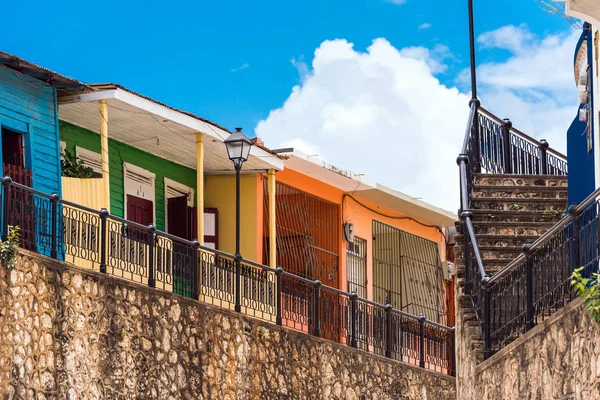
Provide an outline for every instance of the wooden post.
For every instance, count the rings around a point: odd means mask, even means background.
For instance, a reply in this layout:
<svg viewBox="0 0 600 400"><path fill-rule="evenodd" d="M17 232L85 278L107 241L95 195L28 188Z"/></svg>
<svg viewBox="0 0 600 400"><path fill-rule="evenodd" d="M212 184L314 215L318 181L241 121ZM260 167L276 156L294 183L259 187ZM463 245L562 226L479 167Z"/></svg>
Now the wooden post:
<svg viewBox="0 0 600 400"><path fill-rule="evenodd" d="M197 190L197 240L202 246L204 243L204 135L199 132L196 135L196 162L197 184L196 182Z"/></svg>
<svg viewBox="0 0 600 400"><path fill-rule="evenodd" d="M273 268L277 268L276 239L276 184L275 171L272 169L268 169L268 177L269 213L269 266Z"/></svg>
<svg viewBox="0 0 600 400"><path fill-rule="evenodd" d="M99 112L100 116L101 146L101 154L102 176L104 191L104 207L110 212L110 191L109 168L109 158L108 135L108 104L106 99L102 99L100 102Z"/></svg>

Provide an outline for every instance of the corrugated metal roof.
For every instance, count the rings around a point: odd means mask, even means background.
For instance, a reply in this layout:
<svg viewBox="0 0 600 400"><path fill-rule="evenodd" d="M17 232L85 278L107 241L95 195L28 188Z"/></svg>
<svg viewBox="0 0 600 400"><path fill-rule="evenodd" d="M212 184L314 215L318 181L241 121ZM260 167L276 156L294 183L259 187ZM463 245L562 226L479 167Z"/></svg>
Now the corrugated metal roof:
<svg viewBox="0 0 600 400"><path fill-rule="evenodd" d="M69 94L90 91L94 90L89 86L76 80L23 59L17 56L4 52L0 51L0 64L26 75L47 83L59 90L59 95Z"/></svg>

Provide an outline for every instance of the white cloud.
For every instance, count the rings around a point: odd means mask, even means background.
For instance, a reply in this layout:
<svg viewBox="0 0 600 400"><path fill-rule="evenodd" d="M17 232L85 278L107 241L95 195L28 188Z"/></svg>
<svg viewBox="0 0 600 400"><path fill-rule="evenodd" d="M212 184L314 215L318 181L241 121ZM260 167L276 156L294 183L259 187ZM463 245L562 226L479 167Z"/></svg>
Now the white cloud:
<svg viewBox="0 0 600 400"><path fill-rule="evenodd" d="M478 66L478 80L482 104L501 117L510 117L514 126L534 137L547 139L551 146L561 151L566 151L566 132L577 111L577 92L575 86L573 72L573 54L577 40L582 31L574 30L547 36L541 39L532 34L524 24L518 27L508 26L479 35L478 42L484 48L499 48L508 50L511 54L505 61L483 63ZM468 71L463 71L460 78L465 82L468 78Z"/></svg>
<svg viewBox="0 0 600 400"><path fill-rule="evenodd" d="M432 73L434 74L446 72L447 66L444 62L447 58L452 58L449 48L445 45L437 44L431 50L424 47L407 47L400 50L400 54L405 57L411 58L425 62L429 67Z"/></svg>
<svg viewBox="0 0 600 400"><path fill-rule="evenodd" d="M237 72L246 69L250 67L249 63L245 63L240 66L236 68L232 68L231 71L232 72Z"/></svg>
<svg viewBox="0 0 600 400"><path fill-rule="evenodd" d="M361 173L411 195L453 210L458 206L458 185L455 161L464 132L468 107L468 97L454 88L446 88L432 74L432 55L442 52L441 48L435 51L421 48L412 48L399 51L384 39L376 39L366 52L358 52L345 40L324 41L317 50L308 75L295 87L282 107L271 112L267 119L257 124L256 133L270 147L295 147L309 154L317 154L323 159L337 166Z"/></svg>
<svg viewBox="0 0 600 400"><path fill-rule="evenodd" d="M441 84L434 74L446 71L445 60L454 58L447 47L439 46L429 49L422 47L409 47L398 50L384 39L376 39L365 52L356 51L351 43L344 40L325 41L316 50L310 67L302 60L292 60L301 75L301 83L293 87L285 103L257 125L255 131L269 147L293 147L312 155L318 154L321 158L339 167L367 175L371 179L452 211L458 208L458 170L454 162L462 144L468 111L468 71L462 71L456 81L464 91ZM539 139L546 138L554 148L565 150L565 133L577 111L576 89L573 82L572 57L578 32L569 32L538 39L523 26L513 26L483 34L479 38L480 47L501 48L510 51L505 61L481 64L479 70L480 96L483 106L500 117L510 117L515 127Z"/></svg>
<svg viewBox="0 0 600 400"><path fill-rule="evenodd" d="M418 28L420 30L428 29L432 27L432 24L430 23L423 23L419 25Z"/></svg>

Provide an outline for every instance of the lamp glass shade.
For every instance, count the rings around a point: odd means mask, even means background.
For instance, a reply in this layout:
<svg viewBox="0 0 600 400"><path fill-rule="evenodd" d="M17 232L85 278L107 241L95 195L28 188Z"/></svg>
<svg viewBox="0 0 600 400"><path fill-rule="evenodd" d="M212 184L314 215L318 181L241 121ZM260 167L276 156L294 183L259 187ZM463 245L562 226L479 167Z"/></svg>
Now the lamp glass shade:
<svg viewBox="0 0 600 400"><path fill-rule="evenodd" d="M224 142L227 148L228 155L229 159L235 162L239 163L247 161L252 146L252 142L241 132L241 128L236 128L236 132L230 135Z"/></svg>

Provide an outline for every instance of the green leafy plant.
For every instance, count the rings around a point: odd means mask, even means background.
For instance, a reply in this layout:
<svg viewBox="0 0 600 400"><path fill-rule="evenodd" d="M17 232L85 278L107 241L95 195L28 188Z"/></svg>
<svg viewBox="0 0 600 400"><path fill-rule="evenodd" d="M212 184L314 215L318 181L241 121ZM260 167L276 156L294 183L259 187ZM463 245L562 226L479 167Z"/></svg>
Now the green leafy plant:
<svg viewBox="0 0 600 400"><path fill-rule="evenodd" d="M0 242L0 262L8 269L14 268L16 265L16 254L18 245L20 241L20 226L9 226L9 231L6 240Z"/></svg>
<svg viewBox="0 0 600 400"><path fill-rule="evenodd" d="M580 297L586 309L590 315L596 322L600 323L600 292L598 284L599 273L593 273L591 278L586 278L582 276L583 266L574 270L571 277L571 285L578 297Z"/></svg>
<svg viewBox="0 0 600 400"><path fill-rule="evenodd" d="M61 163L62 171L62 176L66 177L79 178L93 178L94 172L92 168L85 166L83 161L75 156L75 154L71 152L67 149L65 149Z"/></svg>
<svg viewBox="0 0 600 400"><path fill-rule="evenodd" d="M517 204L513 204L510 208L513 210L519 210L523 208L521 205Z"/></svg>

